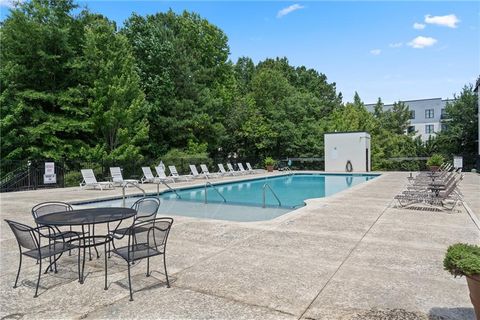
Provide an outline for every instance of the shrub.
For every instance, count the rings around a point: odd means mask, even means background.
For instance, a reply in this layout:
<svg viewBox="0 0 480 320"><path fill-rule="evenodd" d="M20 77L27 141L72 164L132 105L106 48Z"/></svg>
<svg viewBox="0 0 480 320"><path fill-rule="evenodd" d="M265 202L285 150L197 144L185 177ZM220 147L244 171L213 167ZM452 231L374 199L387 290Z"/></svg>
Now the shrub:
<svg viewBox="0 0 480 320"><path fill-rule="evenodd" d="M444 269L448 271L455 276L460 276L464 275L467 276L476 275L480 274L480 247L475 245L471 245L462 243L458 243L450 246L447 250L446 255L444 259Z"/></svg>
<svg viewBox="0 0 480 320"><path fill-rule="evenodd" d="M440 166L442 165L444 161L444 157L442 155L438 154L433 154L427 161L427 165L430 166Z"/></svg>
<svg viewBox="0 0 480 320"><path fill-rule="evenodd" d="M266 166L274 166L276 162L275 161L272 157L266 157L264 160L265 167Z"/></svg>
<svg viewBox="0 0 480 320"><path fill-rule="evenodd" d="M82 175L80 171L72 171L67 173L66 173L64 177L65 183L65 187L70 187L77 186L77 188L82 181L83 180Z"/></svg>

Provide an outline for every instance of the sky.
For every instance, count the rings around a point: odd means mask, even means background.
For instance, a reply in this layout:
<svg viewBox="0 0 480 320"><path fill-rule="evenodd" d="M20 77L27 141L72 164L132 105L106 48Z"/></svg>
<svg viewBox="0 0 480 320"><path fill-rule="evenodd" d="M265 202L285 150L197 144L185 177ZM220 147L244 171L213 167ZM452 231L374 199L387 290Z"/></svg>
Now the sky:
<svg viewBox="0 0 480 320"><path fill-rule="evenodd" d="M315 69L326 75L328 81L336 83L337 91L342 92L345 101L352 101L355 90L365 103L375 103L380 96L385 103L403 100L434 98L451 98L462 90L464 85L475 82L480 73L480 2L416 1L302 1L242 1L119 1L91 0L76 2L115 21L119 27L133 12L143 15L166 11L170 8L179 13L185 10L196 12L223 30L229 38L230 59L235 62L240 56L247 56L258 62L266 58L287 57L291 65ZM0 0L0 20L5 19L8 15L9 0Z"/></svg>

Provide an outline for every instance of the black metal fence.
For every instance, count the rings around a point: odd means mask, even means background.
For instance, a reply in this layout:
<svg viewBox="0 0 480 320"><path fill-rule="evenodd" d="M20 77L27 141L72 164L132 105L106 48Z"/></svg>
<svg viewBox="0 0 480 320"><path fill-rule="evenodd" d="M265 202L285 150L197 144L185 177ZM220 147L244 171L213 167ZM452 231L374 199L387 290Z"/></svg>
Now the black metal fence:
<svg viewBox="0 0 480 320"><path fill-rule="evenodd" d="M140 160L110 161L100 161L96 162L88 161L55 161L47 159L32 161L2 160L0 164L0 192L5 192L51 188L79 186L83 179L81 173L81 169L92 169L98 181L107 181L111 180L110 167L120 167L122 171L122 175L124 179L140 179L143 175L142 166L148 166L152 168L159 165L160 161L145 159ZM213 173L218 171L217 163L221 163L225 164L229 162L233 164L235 168L238 162L244 163L248 161L256 168L260 168L264 165L257 160L240 158L221 158L189 157L185 158L167 159L164 163L166 166L171 165L175 165L180 174L186 174L190 173L189 164L196 164L197 165L205 163ZM44 180L45 169L45 162L54 162L55 166L55 182Z"/></svg>
<svg viewBox="0 0 480 320"><path fill-rule="evenodd" d="M55 163L54 174L53 176L45 177L45 162L54 162L49 160L27 161L20 161L2 160L0 167L0 191L3 192L28 190L46 188L65 187L65 168L63 163Z"/></svg>

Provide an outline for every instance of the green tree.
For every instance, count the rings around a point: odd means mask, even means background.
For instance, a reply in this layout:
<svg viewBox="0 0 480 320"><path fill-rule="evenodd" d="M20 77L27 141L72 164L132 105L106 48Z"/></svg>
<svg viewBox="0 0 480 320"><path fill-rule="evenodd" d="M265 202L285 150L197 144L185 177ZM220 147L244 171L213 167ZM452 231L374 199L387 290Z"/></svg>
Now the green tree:
<svg viewBox="0 0 480 320"><path fill-rule="evenodd" d="M379 97L376 104L375 103L374 109L374 113L373 111L374 116L378 119L380 119L383 117L384 111L384 105L380 97Z"/></svg>
<svg viewBox="0 0 480 320"><path fill-rule="evenodd" d="M3 159L31 159L48 158L57 160L63 157L77 157L81 148L91 141L92 124L89 118L89 112L84 106L85 102L80 75L76 62L80 54L83 40L81 20L70 14L76 7L71 0L48 1L44 0L33 0L21 3L11 10L9 16L1 23L0 34L2 41L0 55L2 66L0 73L1 135L1 150Z"/></svg>
<svg viewBox="0 0 480 320"><path fill-rule="evenodd" d="M410 117L410 111L408 106L403 102L395 102L392 107L392 108L388 110L383 113L383 117L381 119L382 123L382 127L396 134L403 134L406 132L409 125Z"/></svg>
<svg viewBox="0 0 480 320"><path fill-rule="evenodd" d="M106 19L99 17L92 20L85 28L85 42L83 56L83 65L87 80L88 108L91 112L91 119L94 124L95 134L98 138L94 152L88 155L101 158L96 160L106 159L115 160L138 159L142 157L142 147L147 142L149 126L146 120L147 110L145 106L144 94L140 88L139 78L136 72L131 48L124 35L116 33L114 25Z"/></svg>
<svg viewBox="0 0 480 320"><path fill-rule="evenodd" d="M446 125L446 130L442 130L437 137L439 149L447 158L451 158L455 155L462 155L464 158L465 167L473 167L476 155L478 154L478 144L476 140L478 139L478 98L473 89L473 85L464 86L460 94L455 95L453 100L447 103L445 110L446 116L444 122Z"/></svg>
<svg viewBox="0 0 480 320"><path fill-rule="evenodd" d="M245 94L251 90L250 85L255 72L255 65L250 57L239 57L234 67L235 77L240 94Z"/></svg>
<svg viewBox="0 0 480 320"><path fill-rule="evenodd" d="M151 152L155 154L161 154L172 148L185 148L189 140L208 144L210 152L214 152L222 142L221 137L225 135L224 123L233 103L233 92L235 85L232 66L227 60L229 52L227 38L224 32L195 13L183 12L180 16L171 11L143 17L134 15L127 20L122 33L126 35L133 48L143 89L150 107L149 113Z"/></svg>

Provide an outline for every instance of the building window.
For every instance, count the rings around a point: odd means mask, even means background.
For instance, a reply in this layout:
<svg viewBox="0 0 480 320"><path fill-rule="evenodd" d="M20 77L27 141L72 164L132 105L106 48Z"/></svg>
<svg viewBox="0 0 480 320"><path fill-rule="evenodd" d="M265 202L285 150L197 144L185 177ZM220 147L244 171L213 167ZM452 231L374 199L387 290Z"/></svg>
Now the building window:
<svg viewBox="0 0 480 320"><path fill-rule="evenodd" d="M415 110L410 110L410 119L415 119Z"/></svg>
<svg viewBox="0 0 480 320"><path fill-rule="evenodd" d="M448 124L444 123L442 123L441 126L441 131L446 131L448 128Z"/></svg>
<svg viewBox="0 0 480 320"><path fill-rule="evenodd" d="M426 125L425 128L425 133L428 134L434 133L434 125Z"/></svg>
<svg viewBox="0 0 480 320"><path fill-rule="evenodd" d="M415 126L409 126L407 129L407 133L411 133L415 132Z"/></svg>
<svg viewBox="0 0 480 320"><path fill-rule="evenodd" d="M441 119L445 119L447 115L444 108L442 108L441 111Z"/></svg>
<svg viewBox="0 0 480 320"><path fill-rule="evenodd" d="M434 118L434 109L426 109L425 112L425 118L427 119Z"/></svg>

